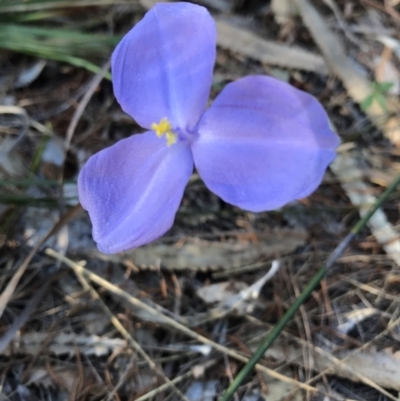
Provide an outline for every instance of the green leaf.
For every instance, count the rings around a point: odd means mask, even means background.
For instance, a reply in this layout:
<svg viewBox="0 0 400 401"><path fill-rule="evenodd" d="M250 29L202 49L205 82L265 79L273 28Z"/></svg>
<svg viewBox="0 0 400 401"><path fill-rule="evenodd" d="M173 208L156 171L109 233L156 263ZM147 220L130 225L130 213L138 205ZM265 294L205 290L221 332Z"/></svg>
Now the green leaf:
<svg viewBox="0 0 400 401"><path fill-rule="evenodd" d="M387 110L387 106L386 99L384 95L380 93L376 93L374 97L375 101L379 104L382 109L386 111Z"/></svg>
<svg viewBox="0 0 400 401"><path fill-rule="evenodd" d="M362 110L365 112L370 108L373 102L374 98L373 94L370 95L362 101L360 105Z"/></svg>
<svg viewBox="0 0 400 401"><path fill-rule="evenodd" d="M379 88L379 91L383 93L385 93L387 92L393 87L394 83L392 82L380 82L382 83L377 82L377 88Z"/></svg>

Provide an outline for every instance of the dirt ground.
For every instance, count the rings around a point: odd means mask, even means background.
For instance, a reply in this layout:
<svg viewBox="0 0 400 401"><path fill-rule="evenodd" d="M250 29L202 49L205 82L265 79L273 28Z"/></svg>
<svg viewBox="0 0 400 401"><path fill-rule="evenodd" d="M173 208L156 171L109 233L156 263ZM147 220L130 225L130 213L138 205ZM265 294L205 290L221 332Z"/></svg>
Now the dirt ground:
<svg viewBox="0 0 400 401"><path fill-rule="evenodd" d="M227 83L249 74L270 74L314 95L323 104L342 142L335 160L315 194L272 212L248 213L225 203L209 191L195 172L191 178L172 229L158 241L124 254L106 255L99 252L91 236L91 223L78 202L76 179L81 168L92 154L142 129L122 111L114 97L108 71L108 58L119 40L155 2L148 0L9 0L1 0L0 11L0 400L217 400L266 335L364 213L400 172L400 0L199 0L215 18L218 31L218 50L212 88L212 100ZM398 188L344 251L234 396L234 400L399 400L400 388L400 281L399 192Z"/></svg>

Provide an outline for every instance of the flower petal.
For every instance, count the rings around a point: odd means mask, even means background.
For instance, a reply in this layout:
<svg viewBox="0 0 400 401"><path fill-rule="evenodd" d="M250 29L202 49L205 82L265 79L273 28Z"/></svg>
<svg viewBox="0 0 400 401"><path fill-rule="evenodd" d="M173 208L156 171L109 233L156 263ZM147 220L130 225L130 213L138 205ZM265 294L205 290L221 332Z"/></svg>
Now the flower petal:
<svg viewBox="0 0 400 401"><path fill-rule="evenodd" d="M82 205L89 213L93 226L93 237L101 251L107 253L114 253L137 247L150 242L164 234L173 224L175 214L180 204L185 187L193 170L193 163L190 149L181 142L168 147L163 139L157 138L153 132L147 132L121 140L111 147L101 151L90 158L82 170L78 180L79 197Z"/></svg>
<svg viewBox="0 0 400 401"><path fill-rule="evenodd" d="M205 109L209 95L212 79L212 75L216 54L216 30L214 22L207 10L203 7L188 3L157 3L143 18L121 41L112 55L112 75L115 96L125 112L129 114L143 127L150 129L153 122L157 123L163 118L167 118L176 127L190 130L196 125Z"/></svg>
<svg viewBox="0 0 400 401"><path fill-rule="evenodd" d="M200 121L198 129L199 135L192 145L195 166L208 188L227 202L247 210L256 212L275 209L293 200L307 196L317 188L328 165L335 157L335 149L339 143L337 135L330 129L327 115L317 100L310 95L276 79L264 76L250 76L227 85Z"/></svg>

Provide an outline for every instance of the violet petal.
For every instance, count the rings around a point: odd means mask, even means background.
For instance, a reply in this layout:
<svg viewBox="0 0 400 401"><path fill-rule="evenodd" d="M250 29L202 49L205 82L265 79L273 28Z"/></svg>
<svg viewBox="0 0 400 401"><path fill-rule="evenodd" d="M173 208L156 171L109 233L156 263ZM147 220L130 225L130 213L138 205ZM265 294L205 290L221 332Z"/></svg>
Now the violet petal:
<svg viewBox="0 0 400 401"><path fill-rule="evenodd" d="M101 251L107 253L114 253L138 247L150 242L164 234L172 226L176 212L180 204L185 187L193 170L193 163L190 149L180 142L168 148L164 140L157 138L153 131L123 139L112 146L99 152L90 158L79 175L78 186L81 204L89 213L93 227L93 237Z"/></svg>
<svg viewBox="0 0 400 401"><path fill-rule="evenodd" d="M335 150L339 142L337 135L330 129L328 118L320 103L310 95L274 78L263 76L248 76L226 86L210 108L201 119L198 129L199 135L192 145L193 158L198 171L208 188L227 202L247 210L257 212L276 209L293 200L307 196L315 190L321 182L326 168L335 156Z"/></svg>
<svg viewBox="0 0 400 401"><path fill-rule="evenodd" d="M157 3L126 35L117 46L112 56L112 76L115 96L125 112L132 116L143 128L151 129L152 123L158 123L163 118L167 118L174 127L191 130L198 122L206 106L212 81L212 75L216 54L216 29L213 19L204 7L188 3Z"/></svg>

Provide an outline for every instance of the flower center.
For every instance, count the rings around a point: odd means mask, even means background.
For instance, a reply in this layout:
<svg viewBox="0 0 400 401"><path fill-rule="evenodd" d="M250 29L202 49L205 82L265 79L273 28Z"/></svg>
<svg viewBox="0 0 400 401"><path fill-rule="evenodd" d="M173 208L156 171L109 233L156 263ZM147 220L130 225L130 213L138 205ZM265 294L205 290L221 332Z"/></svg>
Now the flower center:
<svg viewBox="0 0 400 401"><path fill-rule="evenodd" d="M160 122L158 124L154 122L151 126L151 128L155 131L156 135L160 138L165 134L167 141L167 146L171 146L173 144L177 142L178 135L173 131L171 124L168 120L167 118L162 118Z"/></svg>

